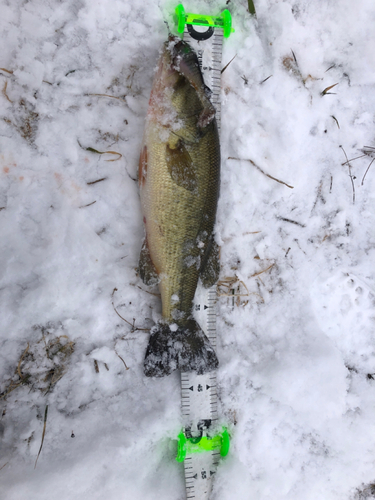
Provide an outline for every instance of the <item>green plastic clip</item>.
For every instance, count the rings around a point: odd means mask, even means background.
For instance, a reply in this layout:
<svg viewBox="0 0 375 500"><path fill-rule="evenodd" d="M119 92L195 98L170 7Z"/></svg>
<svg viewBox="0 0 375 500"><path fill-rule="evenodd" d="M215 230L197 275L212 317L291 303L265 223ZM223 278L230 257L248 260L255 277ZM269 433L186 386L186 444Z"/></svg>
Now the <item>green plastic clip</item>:
<svg viewBox="0 0 375 500"><path fill-rule="evenodd" d="M179 4L176 8L175 11L177 18L177 29L178 33L184 33L185 24L210 27L217 27L223 29L223 36L227 39L231 33L235 31L232 27L232 19L230 11L226 9L222 12L221 16L211 16L198 14L186 13L184 9L183 4Z"/></svg>
<svg viewBox="0 0 375 500"><path fill-rule="evenodd" d="M220 450L220 454L223 458L228 454L230 446L230 438L227 429L223 429L222 433L213 437L205 436L187 438L182 431L178 436L178 451L176 459L177 462L183 462L185 459L187 454L200 453L208 451Z"/></svg>

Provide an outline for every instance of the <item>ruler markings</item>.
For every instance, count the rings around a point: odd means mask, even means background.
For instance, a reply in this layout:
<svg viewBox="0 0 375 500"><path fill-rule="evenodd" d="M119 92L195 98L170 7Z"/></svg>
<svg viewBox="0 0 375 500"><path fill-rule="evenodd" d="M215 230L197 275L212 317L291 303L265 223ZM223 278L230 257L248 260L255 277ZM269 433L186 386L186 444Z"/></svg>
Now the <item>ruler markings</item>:
<svg viewBox="0 0 375 500"><path fill-rule="evenodd" d="M209 431L206 427L209 420L212 429L218 423L217 407L217 382L215 372L198 375L194 371L181 374L182 417L185 429L189 429L193 436L210 436ZM222 29L215 29L212 37L207 40L198 42L192 39L185 25L184 40L189 42L196 51L205 82L212 89L211 100L216 110L216 123L220 132L221 105L220 101L221 89L220 85L221 69L221 56L223 37ZM218 453L204 453L200 454L191 454L185 458L184 464L187 499L208 500L211 488L211 473L216 471ZM215 286L207 291L197 291L195 304L199 305L196 318L202 329L209 339L212 346L216 351L216 315L217 293Z"/></svg>

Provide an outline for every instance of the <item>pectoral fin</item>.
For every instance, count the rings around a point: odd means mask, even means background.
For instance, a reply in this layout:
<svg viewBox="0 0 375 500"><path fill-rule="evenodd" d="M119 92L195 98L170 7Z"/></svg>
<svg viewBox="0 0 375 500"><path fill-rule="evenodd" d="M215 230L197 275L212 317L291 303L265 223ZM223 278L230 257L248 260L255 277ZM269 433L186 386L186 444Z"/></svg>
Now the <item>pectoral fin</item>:
<svg viewBox="0 0 375 500"><path fill-rule="evenodd" d="M145 284L150 286L155 285L159 282L159 278L157 272L153 263L151 259L150 252L147 243L147 239L146 237L143 243L140 254L138 270L140 276L142 280Z"/></svg>
<svg viewBox="0 0 375 500"><path fill-rule="evenodd" d="M214 285L218 281L220 270L219 251L219 247L216 242L212 240L207 250L202 263L200 275L201 280L204 287L208 288Z"/></svg>
<svg viewBox="0 0 375 500"><path fill-rule="evenodd" d="M173 180L177 185L186 189L189 191L194 191L197 187L197 177L192 159L183 142L179 140L173 149L168 143L166 149L166 160L169 172Z"/></svg>

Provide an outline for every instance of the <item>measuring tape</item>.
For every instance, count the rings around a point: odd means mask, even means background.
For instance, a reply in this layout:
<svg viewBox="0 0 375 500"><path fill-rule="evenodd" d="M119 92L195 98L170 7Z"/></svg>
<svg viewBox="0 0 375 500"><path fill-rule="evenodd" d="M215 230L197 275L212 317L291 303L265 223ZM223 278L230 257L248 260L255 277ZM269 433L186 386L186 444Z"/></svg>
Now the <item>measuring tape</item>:
<svg viewBox="0 0 375 500"><path fill-rule="evenodd" d="M181 373L181 391L183 423L184 427L178 438L178 452L177 461L184 462L187 499L205 500L209 498L212 485L212 478L215 473L220 456L225 456L229 450L229 436L226 429L218 429L217 391L216 372L212 371L199 376L194 372ZM220 134L221 110L220 94L221 90L221 65L223 37L228 37L232 31L230 11L226 10L218 17L214 17L195 14L186 14L181 3L176 9L178 31L196 52L205 84L212 92L210 99L216 110L216 118L218 129ZM216 350L216 303L217 297L216 286L207 290L199 285L195 297L194 316L213 346ZM208 28L194 28L197 26Z"/></svg>

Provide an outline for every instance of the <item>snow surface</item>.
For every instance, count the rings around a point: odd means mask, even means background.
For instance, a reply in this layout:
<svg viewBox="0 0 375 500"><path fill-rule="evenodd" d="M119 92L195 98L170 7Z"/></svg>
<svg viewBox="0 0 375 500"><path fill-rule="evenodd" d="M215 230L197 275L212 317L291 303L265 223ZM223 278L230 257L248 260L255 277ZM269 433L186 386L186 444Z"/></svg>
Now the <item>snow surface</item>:
<svg viewBox="0 0 375 500"><path fill-rule="evenodd" d="M7 391L23 354L32 377L1 400L0 497L5 500L146 499L185 499L183 467L175 462L175 439L181 427L179 374L156 380L143 377L143 359L150 329L160 315L160 300L141 283L135 272L143 234L136 175L144 121L158 52L167 34L165 19L172 25L173 1L79 0L0 0L0 68L0 168L1 272L0 391ZM344 165L345 160L360 156L365 145L374 147L375 73L375 12L373 0L255 0L257 19L249 17L246 0L185 2L185 11L218 14L228 3L236 30L223 46L223 66L237 55L222 76L222 179L216 237L221 246L222 278L238 276L251 294L234 307L225 295L219 300L218 317L219 397L222 422L229 426L232 436L231 454L219 464L212 499L271 500L356 500L370 498L375 477L375 235L374 222L375 164L362 179L372 158L368 155ZM62 350L46 362L41 344L74 342L73 355ZM46 392L43 376L54 364L65 369L64 375ZM35 461L41 444L45 406L49 405L44 442L35 470ZM120 152L122 158L112 154L100 155L86 149ZM248 160L270 175L289 184L292 189L266 176ZM136 326L132 328L115 313L112 302L120 315ZM337 83L326 95L321 91ZM91 94L108 94L120 99Z"/></svg>

